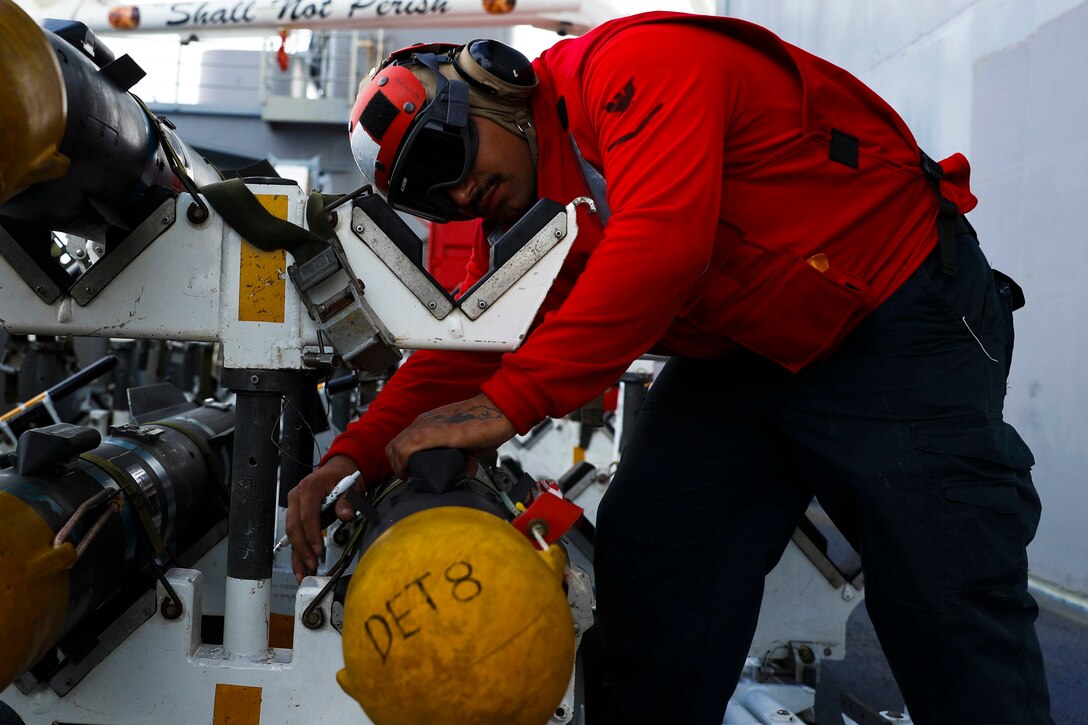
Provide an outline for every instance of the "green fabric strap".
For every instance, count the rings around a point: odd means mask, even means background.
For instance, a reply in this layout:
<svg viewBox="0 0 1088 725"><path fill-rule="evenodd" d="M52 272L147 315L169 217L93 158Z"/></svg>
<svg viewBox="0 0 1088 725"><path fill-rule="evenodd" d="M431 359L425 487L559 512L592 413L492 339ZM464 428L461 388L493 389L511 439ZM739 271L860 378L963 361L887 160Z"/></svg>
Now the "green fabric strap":
<svg viewBox="0 0 1088 725"><path fill-rule="evenodd" d="M156 528L149 508L146 496L133 477L126 471L106 459L90 453L84 453L79 457L84 460L107 473L114 481L118 483L127 500L137 512L138 517L153 553L153 558L157 557L167 550L167 545Z"/></svg>
<svg viewBox="0 0 1088 725"><path fill-rule="evenodd" d="M317 192L311 193L307 206L307 221L313 232L274 216L264 208L242 180L236 178L205 185L200 191L226 223L246 240L263 251L285 249L293 255L297 263L304 263L327 248L327 241L335 232L325 219L323 197Z"/></svg>

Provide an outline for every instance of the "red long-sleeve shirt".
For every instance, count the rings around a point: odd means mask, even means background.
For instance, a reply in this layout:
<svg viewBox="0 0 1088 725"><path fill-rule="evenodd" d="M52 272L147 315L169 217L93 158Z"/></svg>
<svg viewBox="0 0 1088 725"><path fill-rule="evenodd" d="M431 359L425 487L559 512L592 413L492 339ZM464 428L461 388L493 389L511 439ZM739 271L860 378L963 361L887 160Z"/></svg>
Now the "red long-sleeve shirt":
<svg viewBox="0 0 1088 725"><path fill-rule="evenodd" d="M596 218L580 212L580 234L523 347L507 355L424 351L411 355L364 416L337 439L328 453L352 456L370 482L388 474L384 446L421 412L485 392L522 433L547 416L563 416L614 383L633 360L650 349L694 356L720 355L742 344L796 370L829 353L850 329L904 281L936 243L936 195L917 164L918 149L899 117L856 79L751 25L723 18L694 18L657 13L607 23L581 38L561 42L534 63L541 82L531 105L539 139L538 194L565 203L588 192L570 147L562 113L585 158L605 176L611 216L605 230ZM828 160L829 124L857 140L855 165ZM949 172L941 190L967 211L974 199L957 175ZM480 237L462 289L486 272L487 246ZM824 270L805 262L818 254L830 263Z"/></svg>

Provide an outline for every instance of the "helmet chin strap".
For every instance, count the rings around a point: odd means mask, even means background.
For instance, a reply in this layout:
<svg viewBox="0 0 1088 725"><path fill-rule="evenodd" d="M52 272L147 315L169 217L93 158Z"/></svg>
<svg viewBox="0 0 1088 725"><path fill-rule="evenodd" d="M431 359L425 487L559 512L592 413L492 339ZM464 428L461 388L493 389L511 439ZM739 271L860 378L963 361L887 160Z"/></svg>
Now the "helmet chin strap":
<svg viewBox="0 0 1088 725"><path fill-rule="evenodd" d="M538 164L538 142L534 124L533 124L530 110L527 107L516 112L515 119L519 132L523 135L529 147L533 162L535 168Z"/></svg>

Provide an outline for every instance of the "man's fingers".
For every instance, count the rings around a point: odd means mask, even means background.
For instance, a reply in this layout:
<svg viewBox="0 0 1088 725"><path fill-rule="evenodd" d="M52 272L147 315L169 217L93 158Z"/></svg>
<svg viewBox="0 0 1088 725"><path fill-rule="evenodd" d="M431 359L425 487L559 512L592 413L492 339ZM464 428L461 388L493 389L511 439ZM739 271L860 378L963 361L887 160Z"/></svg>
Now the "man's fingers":
<svg viewBox="0 0 1088 725"><path fill-rule="evenodd" d="M342 478L358 470L354 461L344 456L334 456L323 466L305 477L288 495L288 509L286 519L286 533L292 547L292 568L298 580L307 575L316 573L319 559L324 552L324 542L321 523L321 502ZM356 485L362 485L359 479Z"/></svg>
<svg viewBox="0 0 1088 725"><path fill-rule="evenodd" d="M353 520L356 514L355 508L351 503L346 493L338 499L335 505L336 514L338 519L345 522Z"/></svg>
<svg viewBox="0 0 1088 725"><path fill-rule="evenodd" d="M395 474L400 478L406 478L408 459L416 452L435 448L456 447L451 440L446 429L432 426L408 429L393 439L387 447L386 453Z"/></svg>
<svg viewBox="0 0 1088 725"><path fill-rule="evenodd" d="M292 546L292 567L299 580L303 574L311 573L316 570L316 560L308 542L305 526L305 516L309 508L306 504L306 489L300 484L288 494L288 507L285 524L285 532Z"/></svg>
<svg viewBox="0 0 1088 725"><path fill-rule="evenodd" d="M304 577L313 573L305 564L303 564L299 556L292 550L292 569L297 581L295 582L300 583Z"/></svg>
<svg viewBox="0 0 1088 725"><path fill-rule="evenodd" d="M296 539L292 539L292 545L295 552L311 570L316 570L317 560L323 552L324 546L320 522L320 504L323 494L320 487L312 482L305 486L301 483L295 490L299 490L298 501L299 522L301 530Z"/></svg>

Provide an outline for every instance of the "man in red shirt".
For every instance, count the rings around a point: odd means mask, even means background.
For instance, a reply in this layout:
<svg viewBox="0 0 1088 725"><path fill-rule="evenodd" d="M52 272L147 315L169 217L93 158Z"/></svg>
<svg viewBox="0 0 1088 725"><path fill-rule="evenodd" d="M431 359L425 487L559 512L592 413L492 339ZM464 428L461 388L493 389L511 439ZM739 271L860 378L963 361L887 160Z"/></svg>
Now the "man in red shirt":
<svg viewBox="0 0 1088 725"><path fill-rule="evenodd" d="M615 382L634 359L648 351L673 355L650 392L598 515L595 555L603 673L595 722L720 723L754 632L765 574L774 566L813 495L863 557L868 610L916 723L1049 723L1049 702L1026 576L1026 547L1038 524L1039 502L1030 478L1031 452L1001 416L1019 288L990 269L964 216L975 204L962 155L937 164L922 153L898 114L854 77L753 25L730 19L654 13L610 22L580 38L562 41L531 65L491 40L454 46L417 46L394 54L361 93L352 116L351 145L362 170L397 208L439 221L481 216L490 227L513 223L539 198L595 197L600 214L580 216L578 238L524 345L510 354L423 351L410 356L362 418L337 439L320 467L291 493L287 525L296 577L314 571L322 546L317 512L321 499L342 476L360 469L362 486L403 471L411 453L429 448L492 449L548 416L565 416ZM487 272L488 246L481 234L462 290Z"/></svg>

